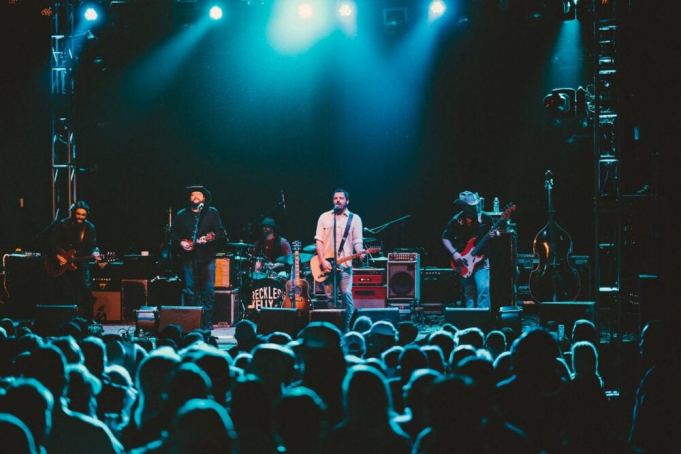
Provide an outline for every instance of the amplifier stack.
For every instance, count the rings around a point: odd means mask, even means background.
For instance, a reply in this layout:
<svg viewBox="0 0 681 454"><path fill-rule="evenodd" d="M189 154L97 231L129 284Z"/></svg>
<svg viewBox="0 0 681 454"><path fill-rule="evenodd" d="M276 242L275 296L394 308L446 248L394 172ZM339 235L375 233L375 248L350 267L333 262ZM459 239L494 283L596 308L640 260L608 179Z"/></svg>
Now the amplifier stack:
<svg viewBox="0 0 681 454"><path fill-rule="evenodd" d="M353 285L352 289L354 305L357 309L370 308L385 308L387 305L387 293L385 277L385 270L378 268L353 268Z"/></svg>

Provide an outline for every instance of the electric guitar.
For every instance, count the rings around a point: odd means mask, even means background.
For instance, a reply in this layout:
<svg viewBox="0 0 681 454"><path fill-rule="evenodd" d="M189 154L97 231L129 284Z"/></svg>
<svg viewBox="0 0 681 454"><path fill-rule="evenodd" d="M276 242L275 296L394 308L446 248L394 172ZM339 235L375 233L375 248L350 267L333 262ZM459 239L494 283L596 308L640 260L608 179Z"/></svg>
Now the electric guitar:
<svg viewBox="0 0 681 454"><path fill-rule="evenodd" d="M321 265L321 261L316 254L310 261L310 266L313 277L316 282L324 282L332 273L325 271ZM326 260L330 262L332 266L332 269L345 262L357 258L363 254L371 254L380 252L381 248L377 247L372 247L349 256L338 259L338 263L334 264L334 258L327 258Z"/></svg>
<svg viewBox="0 0 681 454"><path fill-rule="evenodd" d="M287 308L294 308L302 311L309 312L311 299L309 292L309 283L304 279L300 279L299 273L300 267L299 252L301 248L301 241L294 241L292 245L294 252L294 260L293 269L291 273L291 279L286 284L286 296L282 307Z"/></svg>
<svg viewBox="0 0 681 454"><path fill-rule="evenodd" d="M454 271L462 277L467 278L472 276L477 266L485 259L485 255L480 253L480 252L490 237L488 232L476 245L476 236L470 239L461 253L462 259L461 263L456 263L453 259L451 262L451 266ZM501 213L501 217L493 225L490 230L490 232L497 229L502 222L509 218L516 209L516 205L510 205Z"/></svg>
<svg viewBox="0 0 681 454"><path fill-rule="evenodd" d="M78 268L76 263L83 262L93 262L98 259L93 255L81 256L76 256L77 251L74 249L67 251L61 248L57 248L57 256L61 257L67 261L62 265L57 258L47 258L45 261L45 267L47 275L51 277L58 277L68 271L73 271ZM100 260L102 260L102 256L100 254Z"/></svg>

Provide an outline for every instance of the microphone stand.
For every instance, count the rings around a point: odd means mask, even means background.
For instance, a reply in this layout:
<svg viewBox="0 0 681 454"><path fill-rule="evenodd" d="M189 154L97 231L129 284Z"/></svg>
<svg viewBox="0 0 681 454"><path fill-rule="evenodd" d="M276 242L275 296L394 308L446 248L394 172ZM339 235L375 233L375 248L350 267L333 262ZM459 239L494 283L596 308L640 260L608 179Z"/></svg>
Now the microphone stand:
<svg viewBox="0 0 681 454"><path fill-rule="evenodd" d="M337 226L337 212L334 206L333 215L333 247L334 255L332 267L333 279L333 304L334 308L338 308L337 297L338 276L337 267L338 256L337 243L337 234L336 230Z"/></svg>
<svg viewBox="0 0 681 454"><path fill-rule="evenodd" d="M407 215L391 221L390 221L385 224L378 226L374 228L370 228L364 229L367 231L372 234L377 234L379 233L386 228L391 225L405 220L411 217L411 215Z"/></svg>

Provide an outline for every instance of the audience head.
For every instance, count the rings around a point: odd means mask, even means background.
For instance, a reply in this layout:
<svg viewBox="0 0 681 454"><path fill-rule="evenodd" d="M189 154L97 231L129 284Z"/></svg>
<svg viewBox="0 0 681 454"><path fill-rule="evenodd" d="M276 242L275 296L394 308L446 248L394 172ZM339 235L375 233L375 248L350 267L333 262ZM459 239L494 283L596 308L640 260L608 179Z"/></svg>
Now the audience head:
<svg viewBox="0 0 681 454"><path fill-rule="evenodd" d="M91 417L96 417L97 413L97 396L102 392L102 383L100 379L94 375L82 364L76 364L67 366L69 380L69 384L67 393L69 409Z"/></svg>
<svg viewBox="0 0 681 454"><path fill-rule="evenodd" d="M444 357L442 351L438 346L434 345L427 345L422 347L421 346L421 351L426 355L428 364L428 368L441 373L445 373L445 364Z"/></svg>
<svg viewBox="0 0 681 454"><path fill-rule="evenodd" d="M392 409L391 397L385 380L376 369L365 365L351 367L345 378L343 385L346 414L348 420L357 422L362 421L371 422L371 424L378 424L389 421L389 413Z"/></svg>
<svg viewBox="0 0 681 454"><path fill-rule="evenodd" d="M397 326L398 336L397 345L404 346L410 344L416 340L418 336L418 328L414 322L410 321L400 321Z"/></svg>
<svg viewBox="0 0 681 454"><path fill-rule="evenodd" d="M420 369L413 372L407 384L403 388L405 407L410 409L413 416L418 413L420 414L425 407L426 397L427 391L434 381L443 376L441 373L428 369Z"/></svg>
<svg viewBox="0 0 681 454"><path fill-rule="evenodd" d="M249 320L244 319L235 324L235 334L234 334L236 341L240 344L250 344L256 341L257 337L257 328L256 324Z"/></svg>
<svg viewBox="0 0 681 454"><path fill-rule="evenodd" d="M278 439L288 452L319 452L321 443L326 437L328 429L328 420L327 407L317 393L305 387L298 387L287 391L276 403L273 410L273 421L274 429ZM305 421L305 429L301 430L300 421Z"/></svg>
<svg viewBox="0 0 681 454"><path fill-rule="evenodd" d="M459 330L455 336L455 341L458 346L465 345L469 345L477 350L484 347L485 341L485 336L482 330L478 328L474 327L470 327L465 329Z"/></svg>
<svg viewBox="0 0 681 454"><path fill-rule="evenodd" d="M33 436L27 426L18 418L12 415L0 413L0 440L2 440L3 450L9 453L16 454L33 454L37 453Z"/></svg>
<svg viewBox="0 0 681 454"><path fill-rule="evenodd" d="M503 332L498 330L494 330L489 332L486 337L485 342L485 346L495 359L497 357L502 353L505 352L507 348L506 337Z"/></svg>
<svg viewBox="0 0 681 454"><path fill-rule="evenodd" d="M511 353L508 351L502 353L495 359L493 364L494 368L495 375L497 383L498 383L509 378L513 375L511 361Z"/></svg>
<svg viewBox="0 0 681 454"><path fill-rule="evenodd" d="M285 346L294 339L287 333L278 331L272 333L267 336L266 341L268 343L280 345Z"/></svg>
<svg viewBox="0 0 681 454"><path fill-rule="evenodd" d="M8 413L13 415L20 419L27 427L32 435L37 446L43 445L50 432L52 424L52 412L54 404L54 400L51 392L39 382L34 379L30 378L28 379L16 379L6 388L4 396L0 397L0 413ZM3 448L5 442L2 440Z"/></svg>
<svg viewBox="0 0 681 454"><path fill-rule="evenodd" d="M382 320L373 323L371 327L367 332L363 333L366 344L366 357L379 357L387 350L396 345L397 339L397 332L393 324L387 321Z"/></svg>
<svg viewBox="0 0 681 454"><path fill-rule="evenodd" d="M191 399L179 408L172 422L172 428L169 432L168 451L173 454L191 453L214 454L230 453L234 449L233 445L236 435L231 419L225 408L210 399Z"/></svg>
<svg viewBox="0 0 681 454"><path fill-rule="evenodd" d="M428 344L437 346L441 349L444 358L449 359L452 352L455 346L455 339L454 334L448 331L444 330L434 331L429 337L428 340Z"/></svg>
<svg viewBox="0 0 681 454"><path fill-rule="evenodd" d="M28 378L34 378L46 387L52 394L55 400L55 405L61 405L61 397L64 396L67 386L66 360L62 352L56 347L52 345L40 345L29 354L22 358L19 367L19 374Z"/></svg>
<svg viewBox="0 0 681 454"><path fill-rule="evenodd" d="M63 336L55 338L51 341L52 345L57 346L63 354L68 364L72 365L75 364L80 364L84 363L84 356L79 345L77 344L76 339L71 336Z"/></svg>
<svg viewBox="0 0 681 454"><path fill-rule="evenodd" d="M470 345L464 344L455 348L452 352L449 359L449 364L450 370L455 370L459 362L465 358L471 356L476 356L476 349Z"/></svg>
<svg viewBox="0 0 681 454"><path fill-rule="evenodd" d="M527 374L528 377L534 376L536 378L537 373L543 376L554 374L557 366L556 360L560 355L560 351L557 343L554 337L547 330L540 328L535 328L524 332L515 340L511 348L511 353L512 365L514 373L519 376Z"/></svg>
<svg viewBox="0 0 681 454"><path fill-rule="evenodd" d="M358 332L354 331L350 331L343 336L342 346L346 355L351 355L363 358L366 352L365 340L362 334Z"/></svg>
<svg viewBox="0 0 681 454"><path fill-rule="evenodd" d="M428 366L428 360L426 355L418 346L412 345L404 348L400 353L399 358L398 371L401 378L406 383L411 377L413 372L419 369L426 369Z"/></svg>
<svg viewBox="0 0 681 454"><path fill-rule="evenodd" d="M571 349L572 355L572 369L576 377L591 377L598 376L598 354L594 345L586 341L581 341L574 344Z"/></svg>
<svg viewBox="0 0 681 454"><path fill-rule="evenodd" d="M295 369L295 357L292 351L286 347L276 344L266 343L256 346L252 351L252 358L246 371L247 373L252 374L259 378L270 392L270 396L274 398L279 396L285 387L289 385L292 381Z"/></svg>
<svg viewBox="0 0 681 454"><path fill-rule="evenodd" d="M595 325L591 321L584 319L579 319L574 322L572 332L571 339L572 337L572 343L576 343L582 341L586 341L591 343L595 348L598 344L598 336L597 331Z"/></svg>
<svg viewBox="0 0 681 454"><path fill-rule="evenodd" d="M400 346L394 346L383 352L380 356L381 360L385 366L387 374L387 378L393 378L397 374L399 363L399 359L402 352L404 348Z"/></svg>
<svg viewBox="0 0 681 454"><path fill-rule="evenodd" d="M90 335L81 342L81 349L83 353L85 365L92 374L99 378L103 377L105 371L105 367L107 363L106 349L102 339Z"/></svg>
<svg viewBox="0 0 681 454"><path fill-rule="evenodd" d="M368 332L372 325L372 320L369 316L363 315L358 317L354 322L352 330L361 333Z"/></svg>

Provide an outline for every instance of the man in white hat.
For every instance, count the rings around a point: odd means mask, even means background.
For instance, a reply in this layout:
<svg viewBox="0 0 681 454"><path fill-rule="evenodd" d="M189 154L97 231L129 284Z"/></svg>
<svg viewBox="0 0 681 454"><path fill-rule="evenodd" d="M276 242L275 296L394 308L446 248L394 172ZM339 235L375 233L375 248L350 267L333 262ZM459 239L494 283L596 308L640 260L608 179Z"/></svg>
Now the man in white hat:
<svg viewBox="0 0 681 454"><path fill-rule="evenodd" d="M449 221L442 235L442 242L445 248L449 252L453 265L459 266L466 265L464 257L469 241L473 238L477 238L476 243L486 235L494 237L498 235L497 231L490 231L494 221L490 216L478 210L480 199L479 194L468 191L462 191L454 202L455 207L459 210ZM467 308L483 308L490 309L489 276L489 259L485 259L477 263L472 274L468 277L461 277L465 303ZM478 255L485 253L484 248Z"/></svg>

